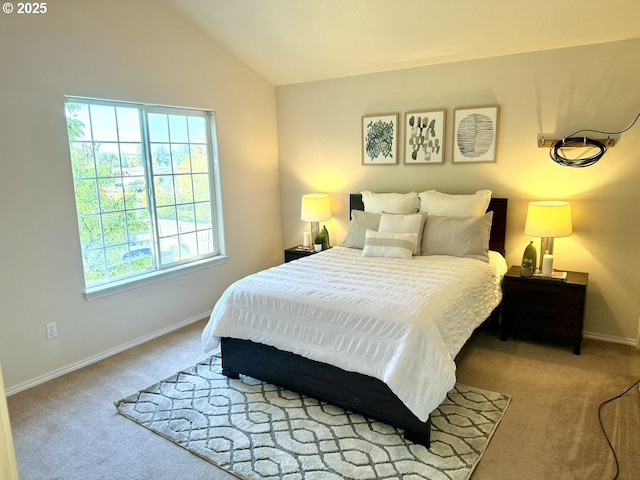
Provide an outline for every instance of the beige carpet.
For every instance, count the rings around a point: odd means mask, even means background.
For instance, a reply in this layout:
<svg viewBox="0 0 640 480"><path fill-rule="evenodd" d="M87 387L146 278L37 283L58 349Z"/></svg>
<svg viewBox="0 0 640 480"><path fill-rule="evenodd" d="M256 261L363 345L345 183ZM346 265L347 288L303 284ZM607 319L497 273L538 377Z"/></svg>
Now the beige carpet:
<svg viewBox="0 0 640 480"><path fill-rule="evenodd" d="M615 469L612 456L598 424L597 409L601 402L620 393L640 377L640 352L632 347L587 340L581 356L573 356L570 346L545 344L513 339L503 343L491 333L481 333L471 341L459 363L458 382L509 395L512 399L508 410L470 480L527 480L612 479ZM203 321L184 329L45 384L9 397L8 401L21 480L160 479L190 479L227 480L236 478L193 454L119 415L113 407L113 401L204 359L200 339ZM605 407L604 420L621 459L620 480L635 479L640 468L640 394L635 390L622 400Z"/></svg>

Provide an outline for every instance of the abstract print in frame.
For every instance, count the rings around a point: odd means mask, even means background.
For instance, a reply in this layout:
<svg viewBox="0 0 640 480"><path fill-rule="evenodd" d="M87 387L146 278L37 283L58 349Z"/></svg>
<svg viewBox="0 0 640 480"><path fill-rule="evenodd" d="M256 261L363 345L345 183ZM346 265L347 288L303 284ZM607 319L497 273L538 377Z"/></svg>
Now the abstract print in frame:
<svg viewBox="0 0 640 480"><path fill-rule="evenodd" d="M362 116L362 165L390 165L397 164L398 114L390 114L386 115Z"/></svg>
<svg viewBox="0 0 640 480"><path fill-rule="evenodd" d="M495 162L498 124L498 106L454 109L454 136L453 163L462 163Z"/></svg>
<svg viewBox="0 0 640 480"><path fill-rule="evenodd" d="M436 110L438 111L410 112L405 114L405 135L404 164L439 164L444 163L445 130L446 110Z"/></svg>

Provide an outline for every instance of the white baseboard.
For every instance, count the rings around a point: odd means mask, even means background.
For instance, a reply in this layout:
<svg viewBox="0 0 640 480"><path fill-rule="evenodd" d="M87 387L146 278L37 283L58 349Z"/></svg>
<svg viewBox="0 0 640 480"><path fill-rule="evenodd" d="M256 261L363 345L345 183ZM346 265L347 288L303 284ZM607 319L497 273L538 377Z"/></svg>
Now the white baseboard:
<svg viewBox="0 0 640 480"><path fill-rule="evenodd" d="M212 311L208 311L194 316L171 326L157 331L121 345L109 350L47 373L35 378L11 387L6 390L6 397L36 386L92 364L162 336L209 317Z"/></svg>
<svg viewBox="0 0 640 480"><path fill-rule="evenodd" d="M603 341L613 343L628 345L638 348L637 341L636 339L611 336L597 333L583 331L583 337L585 338Z"/></svg>

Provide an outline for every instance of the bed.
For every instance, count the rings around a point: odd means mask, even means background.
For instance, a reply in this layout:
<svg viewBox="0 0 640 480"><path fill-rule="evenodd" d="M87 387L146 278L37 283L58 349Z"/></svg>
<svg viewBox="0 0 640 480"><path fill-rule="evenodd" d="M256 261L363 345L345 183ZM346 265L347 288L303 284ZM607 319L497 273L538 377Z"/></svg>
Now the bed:
<svg viewBox="0 0 640 480"><path fill-rule="evenodd" d="M493 212L489 240L490 268L483 267L474 273L478 260L444 255L414 256L410 262L394 259L365 258L362 252L352 248L338 247L249 276L235 283L220 298L203 333L205 350L221 349L223 374L234 379L243 374L301 393L402 429L407 439L430 447L431 415L456 380L453 359L477 326L495 312L501 300L500 280L506 269L504 258L507 199L490 199L487 212ZM364 211L362 194L351 194L350 202L351 211ZM487 284L487 294L477 287L465 290L466 279L477 278L481 284ZM418 279L426 271L435 276L426 289ZM383 271L387 279L371 287L366 283ZM461 297L480 299L480 306L471 308ZM463 326L449 320L452 316L469 318ZM451 301L446 295L459 295Z"/></svg>

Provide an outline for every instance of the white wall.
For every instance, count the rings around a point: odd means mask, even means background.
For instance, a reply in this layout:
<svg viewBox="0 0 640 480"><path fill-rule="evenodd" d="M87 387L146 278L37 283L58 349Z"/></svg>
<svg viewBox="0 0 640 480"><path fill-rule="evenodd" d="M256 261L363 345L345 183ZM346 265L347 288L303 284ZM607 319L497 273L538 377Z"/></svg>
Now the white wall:
<svg viewBox="0 0 640 480"><path fill-rule="evenodd" d="M222 290L239 277L282 261L275 97L275 88L218 46L195 27L160 2L120 0L101 1L70 0L48 3L48 13L39 15L0 14L0 205L0 355L8 391L24 388L33 381L154 334L198 318L211 309ZM87 303L83 296L84 285L64 113L64 94L211 109L217 114L228 259L227 263ZM58 338L46 340L45 323L57 321Z"/></svg>
<svg viewBox="0 0 640 480"><path fill-rule="evenodd" d="M420 191L433 188L452 193L471 193L481 188L491 188L496 196L509 197L507 256L508 264L519 264L529 239L523 232L528 201L543 199L566 199L573 203L574 236L555 240L556 268L590 272L585 329L588 335L635 345L640 311L640 259L635 253L640 236L640 121L598 164L586 169L563 168L550 160L548 149L537 148L538 133L557 134L558 138L584 128L614 131L627 127L640 111L640 40L502 57L278 87L277 97L283 231L285 246L299 244L307 225L299 219L300 195L315 191L331 193L334 218L327 224L334 244L343 241L348 220L348 193L367 189L377 191ZM361 115L400 112L402 124L404 111L447 108L446 164L438 165L361 166ZM496 164L465 165L451 164L453 108L499 104L501 113Z"/></svg>

